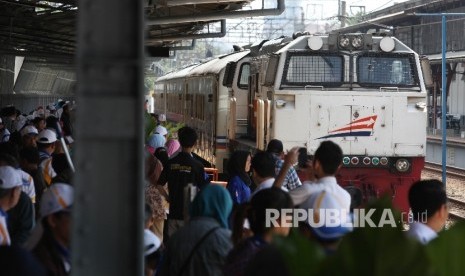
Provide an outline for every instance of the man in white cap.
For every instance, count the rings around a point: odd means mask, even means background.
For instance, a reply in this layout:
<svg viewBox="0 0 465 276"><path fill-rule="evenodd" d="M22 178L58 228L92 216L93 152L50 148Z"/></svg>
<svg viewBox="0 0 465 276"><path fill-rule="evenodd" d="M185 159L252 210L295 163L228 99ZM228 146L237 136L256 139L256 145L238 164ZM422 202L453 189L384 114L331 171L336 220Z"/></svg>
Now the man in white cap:
<svg viewBox="0 0 465 276"><path fill-rule="evenodd" d="M70 245L71 241L71 208L73 203L74 191L73 187L67 184L61 183L55 183L44 192L40 205L41 222L44 231L42 237L32 251L35 256L44 266L48 271L50 275L68 275L70 271L71 267Z"/></svg>
<svg viewBox="0 0 465 276"><path fill-rule="evenodd" d="M40 159L40 163L39 167L42 169L43 173L44 180L47 186L51 185L53 178L57 175L52 166L52 154L55 150L55 143L57 139L56 133L49 129L43 129L39 134L36 141L39 151Z"/></svg>
<svg viewBox="0 0 465 276"><path fill-rule="evenodd" d="M353 226L349 211L343 202L337 196L330 192L324 190L322 191L311 194L299 207L307 212L307 221L300 225L299 228L304 236L316 241L320 244L328 255L334 254L336 251L343 236L353 230Z"/></svg>
<svg viewBox="0 0 465 276"><path fill-rule="evenodd" d="M38 135L39 134L37 128L31 125L28 125L23 128L20 133L21 133L22 139L22 146L25 147L31 146L32 147L37 147L36 140L36 138Z"/></svg>
<svg viewBox="0 0 465 276"><path fill-rule="evenodd" d="M166 140L168 132L166 128L164 126L160 125L159 124L156 128L154 133L157 134L157 133L165 137L165 141Z"/></svg>
<svg viewBox="0 0 465 276"><path fill-rule="evenodd" d="M0 245L11 245L11 240L7 229L6 218L6 212L15 206L18 202L21 192L22 181L20 176L16 169L10 166L0 166Z"/></svg>

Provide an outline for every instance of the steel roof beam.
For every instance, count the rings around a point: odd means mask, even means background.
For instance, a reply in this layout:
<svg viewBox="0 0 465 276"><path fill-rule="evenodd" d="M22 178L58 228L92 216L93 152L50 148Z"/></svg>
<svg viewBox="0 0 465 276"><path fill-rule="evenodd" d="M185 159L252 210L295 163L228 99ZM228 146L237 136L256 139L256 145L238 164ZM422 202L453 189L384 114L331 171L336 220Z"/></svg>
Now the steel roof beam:
<svg viewBox="0 0 465 276"><path fill-rule="evenodd" d="M272 9L260 9L245 11L235 11L219 12L200 14L194 14L178 16L173 16L150 19L146 19L146 25L159 25L181 23L201 21L211 21L223 19L230 19L246 17L265 16L272 16L279 15L284 12L285 8L285 0L277 0L277 7Z"/></svg>
<svg viewBox="0 0 465 276"><path fill-rule="evenodd" d="M226 34L226 20L222 19L224 20L219 21L221 22L221 31L216 33L210 33L188 34L182 34L170 36L162 36L154 38L146 39L146 43L165 41L179 40L192 39L200 39L211 38L224 37Z"/></svg>

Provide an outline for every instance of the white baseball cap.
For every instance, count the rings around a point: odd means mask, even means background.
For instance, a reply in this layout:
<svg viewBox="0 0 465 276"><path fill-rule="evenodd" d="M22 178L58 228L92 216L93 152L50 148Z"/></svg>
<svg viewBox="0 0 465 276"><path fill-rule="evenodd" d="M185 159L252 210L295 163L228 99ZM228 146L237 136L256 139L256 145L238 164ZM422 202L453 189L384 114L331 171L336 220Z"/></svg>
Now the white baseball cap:
<svg viewBox="0 0 465 276"><path fill-rule="evenodd" d="M163 136L168 134L168 132L166 128L160 125L156 127L155 132L156 133L161 134Z"/></svg>
<svg viewBox="0 0 465 276"><path fill-rule="evenodd" d="M48 144L57 141L57 137L55 133L51 130L47 129L43 129L38 135L37 139L37 143Z"/></svg>
<svg viewBox="0 0 465 276"><path fill-rule="evenodd" d="M166 115L165 114L161 114L158 116L158 120L161 121L166 121Z"/></svg>
<svg viewBox="0 0 465 276"><path fill-rule="evenodd" d="M313 210L313 216L308 215L309 224L312 231L320 240L331 240L340 238L353 230L352 219L349 213L349 210L344 210L344 205L333 193L326 191L321 191L313 194L305 201L299 207L305 210ZM326 216L329 211L333 212L338 215L338 217L340 224L334 225L327 225L326 223L328 219ZM318 227L312 227L312 225L318 224L323 216L323 224Z"/></svg>
<svg viewBox="0 0 465 276"><path fill-rule="evenodd" d="M3 189L10 189L22 185L22 179L20 174L18 170L10 166L0 166L0 188Z"/></svg>
<svg viewBox="0 0 465 276"><path fill-rule="evenodd" d="M144 256L147 256L151 254L156 251L160 247L161 243L160 239L151 231L147 229L145 229L144 232Z"/></svg>
<svg viewBox="0 0 465 276"><path fill-rule="evenodd" d="M33 127L35 126L29 125L27 126L25 126L21 131L21 136L28 135L37 135L39 134L37 128Z"/></svg>
<svg viewBox="0 0 465 276"><path fill-rule="evenodd" d="M43 193L40 204L40 212L41 218L45 217L54 213L61 211L70 211L70 207L71 207L73 203L74 189L73 187L67 184L63 183L54 183Z"/></svg>

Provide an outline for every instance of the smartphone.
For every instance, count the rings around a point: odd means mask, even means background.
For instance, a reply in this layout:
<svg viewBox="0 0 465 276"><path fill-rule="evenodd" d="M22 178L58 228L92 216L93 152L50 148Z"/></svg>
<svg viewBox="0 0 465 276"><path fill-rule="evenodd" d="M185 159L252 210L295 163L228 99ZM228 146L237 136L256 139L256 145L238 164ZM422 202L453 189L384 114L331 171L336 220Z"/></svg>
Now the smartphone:
<svg viewBox="0 0 465 276"><path fill-rule="evenodd" d="M308 167L307 166L307 161L311 159L307 152L307 149L305 148L299 148L298 153L298 166L302 168Z"/></svg>

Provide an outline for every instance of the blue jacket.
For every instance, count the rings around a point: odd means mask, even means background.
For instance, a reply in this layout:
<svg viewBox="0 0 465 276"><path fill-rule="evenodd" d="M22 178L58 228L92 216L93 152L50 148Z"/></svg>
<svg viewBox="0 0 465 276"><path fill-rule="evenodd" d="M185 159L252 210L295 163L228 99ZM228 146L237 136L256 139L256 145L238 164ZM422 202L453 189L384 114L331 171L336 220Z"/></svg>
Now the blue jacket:
<svg viewBox="0 0 465 276"><path fill-rule="evenodd" d="M251 196L251 191L249 187L239 176L235 176L230 179L228 183L227 188L230 194L234 204L241 204L249 201L249 200Z"/></svg>

